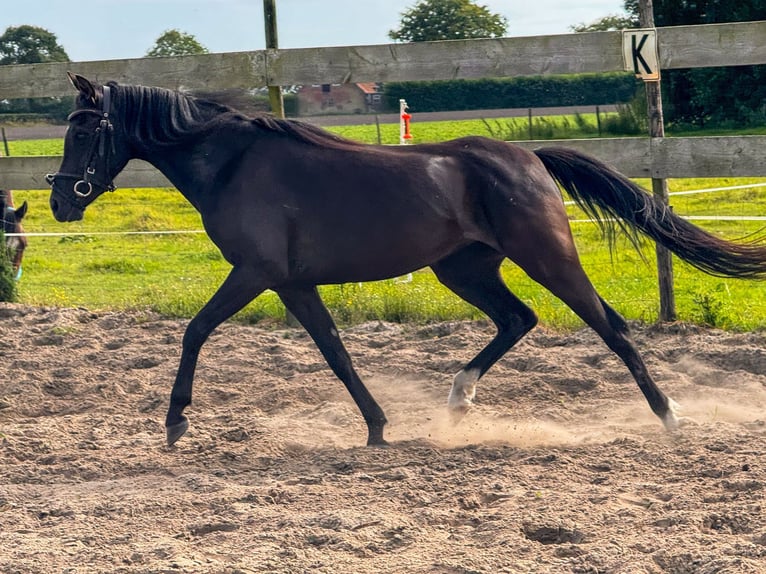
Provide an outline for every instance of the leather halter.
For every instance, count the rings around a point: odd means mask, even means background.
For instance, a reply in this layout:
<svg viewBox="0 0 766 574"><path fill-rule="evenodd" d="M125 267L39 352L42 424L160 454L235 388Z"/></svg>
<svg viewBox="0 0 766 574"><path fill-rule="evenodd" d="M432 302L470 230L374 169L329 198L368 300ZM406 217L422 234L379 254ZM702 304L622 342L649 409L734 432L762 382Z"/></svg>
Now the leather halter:
<svg viewBox="0 0 766 574"><path fill-rule="evenodd" d="M46 180L52 187L56 179L61 178L76 179L72 190L77 198L64 197L79 207L84 208L80 200L88 197L92 194L94 185L108 191L114 191L116 188L112 179L108 177L108 184L97 178L96 169L97 164L100 160L104 170L108 172L110 155L114 153L113 125L110 118L111 106L111 88L103 85L103 93L101 110L87 109L76 110L67 117L68 122L83 114L95 114L101 118L99 123L93 135L83 174L78 174L58 172L44 176Z"/></svg>

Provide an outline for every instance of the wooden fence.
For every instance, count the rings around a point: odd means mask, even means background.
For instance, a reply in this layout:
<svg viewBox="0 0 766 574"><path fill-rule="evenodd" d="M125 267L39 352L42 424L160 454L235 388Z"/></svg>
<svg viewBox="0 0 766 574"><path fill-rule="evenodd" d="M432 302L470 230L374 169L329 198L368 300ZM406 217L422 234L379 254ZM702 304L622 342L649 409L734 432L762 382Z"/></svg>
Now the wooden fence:
<svg viewBox="0 0 766 574"><path fill-rule="evenodd" d="M624 71L622 32L595 32L548 36L303 49L277 49L178 57L0 66L0 99L65 96L73 93L64 72L70 70L97 80L160 86L177 89L212 90L283 85L384 81L435 80ZM739 137L657 138L625 138L590 140L562 140L554 143L574 147L603 159L630 177L668 178L730 176L766 176L766 136ZM766 64L766 21L657 28L657 39L660 69L669 69ZM0 162L0 186L18 189L45 189L44 174L58 169L60 157L1 157ZM133 161L116 182L123 187L169 186L165 178L149 165ZM532 141L520 143L533 148L544 144Z"/></svg>

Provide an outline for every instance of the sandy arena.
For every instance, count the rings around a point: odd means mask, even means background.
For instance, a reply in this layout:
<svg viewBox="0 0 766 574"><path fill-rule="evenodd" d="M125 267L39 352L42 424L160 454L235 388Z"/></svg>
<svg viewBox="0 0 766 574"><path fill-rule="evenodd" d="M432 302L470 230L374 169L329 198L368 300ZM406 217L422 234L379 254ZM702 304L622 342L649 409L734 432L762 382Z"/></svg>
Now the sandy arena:
<svg viewBox="0 0 766 574"><path fill-rule="evenodd" d="M424 326L369 323L342 332L357 368L388 415L390 448L365 448L366 428L350 398L303 330L227 324L217 330L203 349L195 382L190 431L174 448L166 448L163 422L186 322L164 319L150 313L108 313L0 304L0 572L6 574L183 573L392 573L467 574L480 573L737 574L766 573L766 333L735 334L681 325L636 328L636 340L661 388L679 403L688 420L681 432L668 434L652 413L624 366L589 329L561 335L538 327L481 380L475 407L457 427L450 423L445 403L453 374L487 342L494 331L488 323L462 322Z"/></svg>

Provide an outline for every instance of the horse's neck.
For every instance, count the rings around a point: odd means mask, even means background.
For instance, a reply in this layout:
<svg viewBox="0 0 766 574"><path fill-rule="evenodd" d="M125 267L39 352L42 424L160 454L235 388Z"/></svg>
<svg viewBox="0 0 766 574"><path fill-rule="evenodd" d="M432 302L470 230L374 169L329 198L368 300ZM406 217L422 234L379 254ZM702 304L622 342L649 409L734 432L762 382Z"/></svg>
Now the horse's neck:
<svg viewBox="0 0 766 574"><path fill-rule="evenodd" d="M195 132L182 137L177 142L171 143L165 142L157 144L150 142L133 140L134 157L147 161L163 173L174 186L199 210L201 204L217 181L221 181L221 175L224 169L231 169L232 159L240 154L244 148L253 146L261 138L252 137L255 132L240 131L241 125L215 122L215 114L206 125ZM151 117L144 120L151 121Z"/></svg>
<svg viewBox="0 0 766 574"><path fill-rule="evenodd" d="M213 155L213 149L215 144L210 141L210 137L195 136L195 141L192 145L188 141L170 145L166 144L159 146L144 146L137 157L151 164L160 171L187 200L199 210L203 196L209 188L212 182L216 180L221 168L210 159Z"/></svg>

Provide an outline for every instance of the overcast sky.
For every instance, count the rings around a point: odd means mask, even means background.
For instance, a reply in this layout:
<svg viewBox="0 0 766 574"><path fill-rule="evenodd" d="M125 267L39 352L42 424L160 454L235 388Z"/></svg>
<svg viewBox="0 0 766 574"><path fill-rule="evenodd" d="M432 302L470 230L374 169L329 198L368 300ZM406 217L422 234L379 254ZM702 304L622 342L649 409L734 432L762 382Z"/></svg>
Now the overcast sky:
<svg viewBox="0 0 766 574"><path fill-rule="evenodd" d="M3 0L0 12L0 34L8 27L26 24L42 27L54 33L72 61L141 58L165 30L178 29L191 35L212 52L231 52L264 49L263 0L92 0L82 3L71 0ZM377 44L389 43L388 31L398 26L402 12L416 4L417 0L276 0L280 48ZM571 25L592 21L604 16L623 12L623 0L481 0L477 2L506 17L509 22L508 36L520 36L569 33Z"/></svg>

